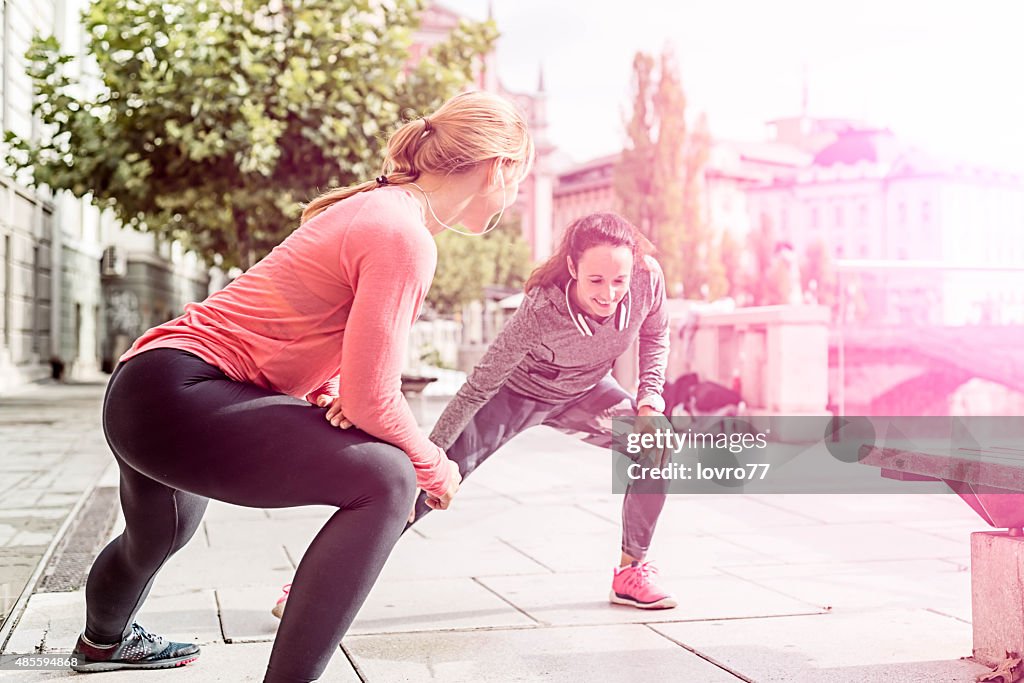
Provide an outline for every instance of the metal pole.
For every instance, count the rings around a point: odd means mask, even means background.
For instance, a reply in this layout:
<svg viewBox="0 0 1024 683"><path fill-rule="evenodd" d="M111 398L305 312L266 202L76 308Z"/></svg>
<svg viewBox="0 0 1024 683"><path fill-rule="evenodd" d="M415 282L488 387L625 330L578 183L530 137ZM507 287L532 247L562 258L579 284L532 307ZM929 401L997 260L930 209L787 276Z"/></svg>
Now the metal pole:
<svg viewBox="0 0 1024 683"><path fill-rule="evenodd" d="M837 284L839 300L838 305L839 313L838 330L838 355L837 402L838 416L845 416L845 405L845 354L844 331L846 319L846 291L843 285L842 270L837 268Z"/></svg>

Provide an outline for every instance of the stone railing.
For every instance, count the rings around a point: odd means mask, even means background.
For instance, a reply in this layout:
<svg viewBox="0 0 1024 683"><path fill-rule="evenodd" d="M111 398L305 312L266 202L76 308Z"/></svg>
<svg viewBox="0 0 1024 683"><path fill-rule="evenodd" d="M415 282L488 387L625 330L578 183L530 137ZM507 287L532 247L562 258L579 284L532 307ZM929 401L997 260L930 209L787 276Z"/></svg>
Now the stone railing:
<svg viewBox="0 0 1024 683"><path fill-rule="evenodd" d="M689 301L670 301L671 348L667 376L670 380L688 372L697 372L703 380L713 381L738 390L752 414L795 415L825 415L828 399L828 333L829 313L827 307L808 305L754 307L723 310ZM635 387L637 368L636 355L626 355L616 364L615 375L626 387Z"/></svg>

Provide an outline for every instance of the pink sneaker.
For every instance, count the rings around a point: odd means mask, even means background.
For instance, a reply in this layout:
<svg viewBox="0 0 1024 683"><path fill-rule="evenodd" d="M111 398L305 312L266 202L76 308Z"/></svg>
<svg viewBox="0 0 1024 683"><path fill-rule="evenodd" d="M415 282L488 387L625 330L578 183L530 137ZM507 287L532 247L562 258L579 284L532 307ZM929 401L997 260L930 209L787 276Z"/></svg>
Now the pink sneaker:
<svg viewBox="0 0 1024 683"><path fill-rule="evenodd" d="M642 609L667 609L677 607L677 602L670 593L659 587L655 582L657 575L657 568L650 562L638 562L634 561L628 566L614 569L612 587L609 598L612 603L632 606Z"/></svg>
<svg viewBox="0 0 1024 683"><path fill-rule="evenodd" d="M271 612L276 618L281 619L283 615L290 590L291 583L283 585L282 589L283 593L272 609Z"/></svg>

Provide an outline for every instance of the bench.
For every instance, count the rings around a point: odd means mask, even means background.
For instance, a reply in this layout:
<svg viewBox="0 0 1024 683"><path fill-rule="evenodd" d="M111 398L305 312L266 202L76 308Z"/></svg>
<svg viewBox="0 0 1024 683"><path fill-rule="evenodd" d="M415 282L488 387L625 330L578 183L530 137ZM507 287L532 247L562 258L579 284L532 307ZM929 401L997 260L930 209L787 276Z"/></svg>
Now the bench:
<svg viewBox="0 0 1024 683"><path fill-rule="evenodd" d="M909 449L864 445L859 449L860 463L881 468L882 477L904 481L943 481L969 505L987 524L999 530L971 533L971 586L973 657L987 666L996 666L1005 661L1009 652L1024 653L1024 534L1024 449L1019 441L981 446Z"/></svg>

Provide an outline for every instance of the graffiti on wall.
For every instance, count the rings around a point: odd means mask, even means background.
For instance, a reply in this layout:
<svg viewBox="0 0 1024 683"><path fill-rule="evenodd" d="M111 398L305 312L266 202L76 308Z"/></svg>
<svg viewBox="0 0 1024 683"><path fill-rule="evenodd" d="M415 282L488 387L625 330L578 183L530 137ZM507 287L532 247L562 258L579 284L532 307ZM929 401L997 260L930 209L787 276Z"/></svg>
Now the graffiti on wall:
<svg viewBox="0 0 1024 683"><path fill-rule="evenodd" d="M111 334L122 334L133 336L137 335L142 323L138 296L133 292L126 290L114 290L108 297L107 306L108 328Z"/></svg>

